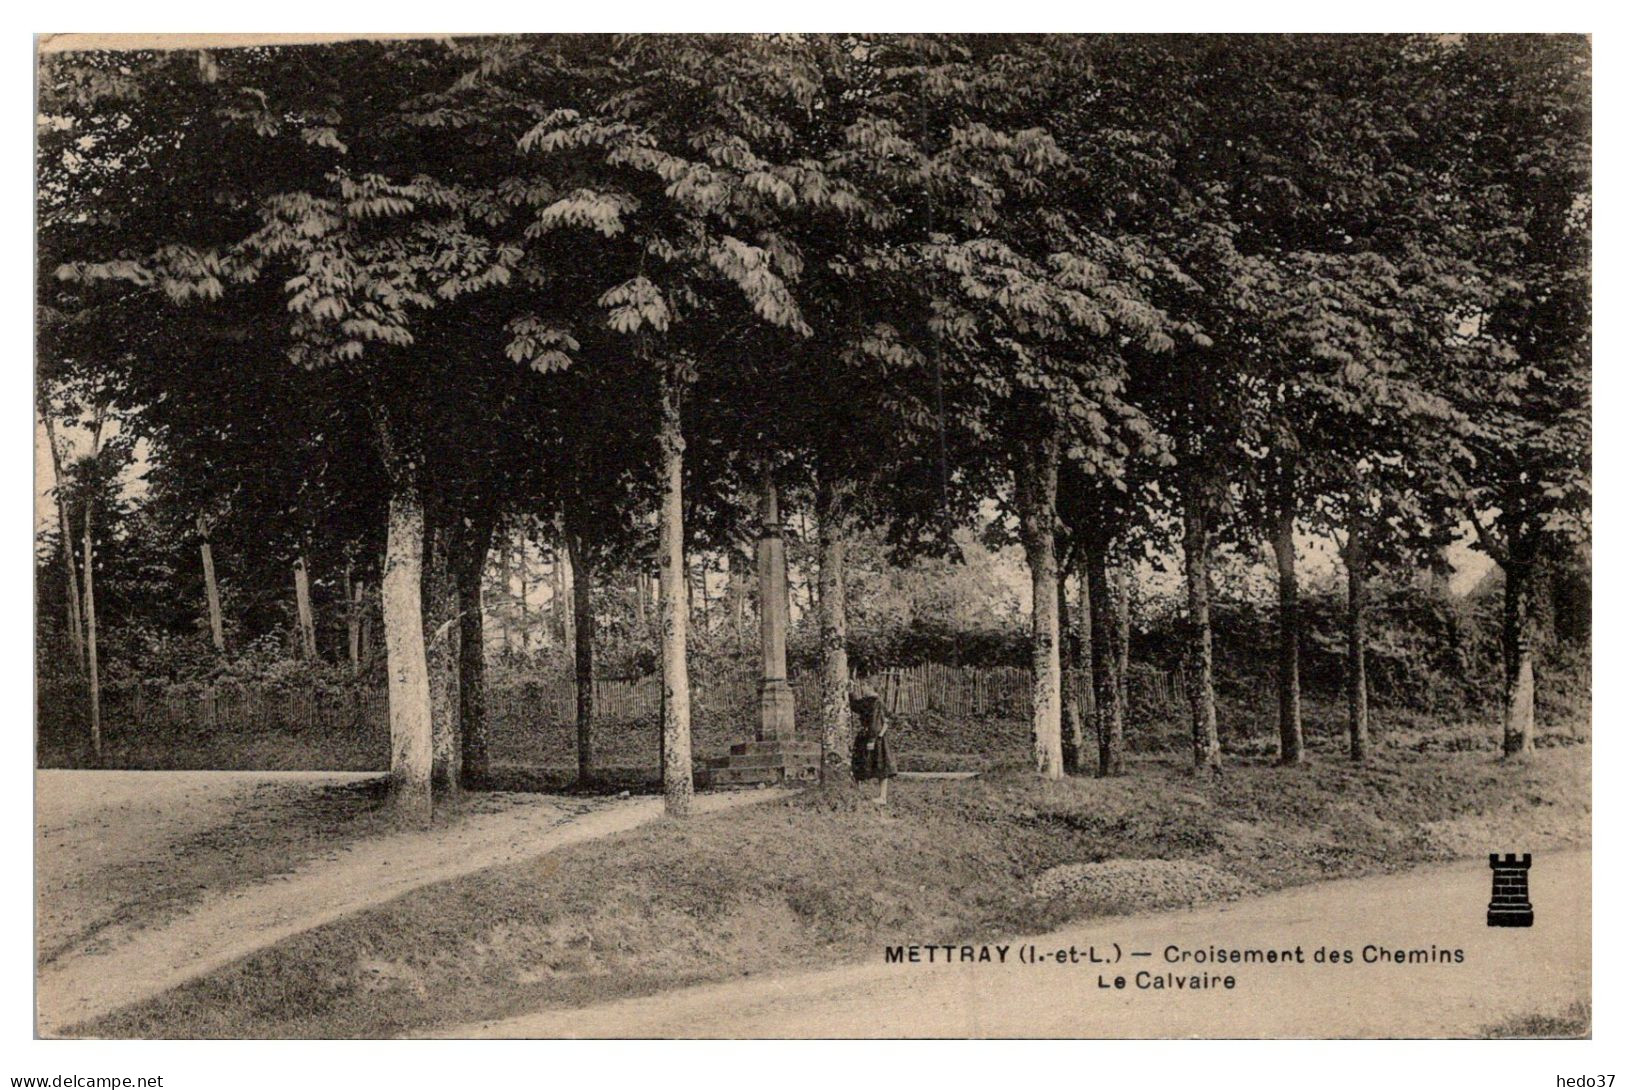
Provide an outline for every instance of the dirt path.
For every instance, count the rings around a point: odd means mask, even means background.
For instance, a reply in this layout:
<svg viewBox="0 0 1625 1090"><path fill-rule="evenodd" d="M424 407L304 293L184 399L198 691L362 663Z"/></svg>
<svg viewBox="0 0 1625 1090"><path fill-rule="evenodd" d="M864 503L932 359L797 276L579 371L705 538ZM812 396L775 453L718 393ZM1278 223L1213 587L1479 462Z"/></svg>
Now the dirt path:
<svg viewBox="0 0 1625 1090"><path fill-rule="evenodd" d="M282 874L217 893L203 891L201 899L166 919L133 914L119 897L98 896L98 877L172 859L176 846L206 831L231 835L231 822L249 796L271 782L323 788L367 778L347 774L193 773L59 773L41 773L37 783L38 896L42 954L49 936L59 947L40 967L37 993L38 1031L42 1037L162 992L275 942L425 885L637 827L662 815L660 798L598 800L546 795L481 795L469 812L443 827L421 832L390 832L345 843ZM701 813L777 796L779 792L755 791L701 797L695 801Z"/></svg>
<svg viewBox="0 0 1625 1090"><path fill-rule="evenodd" d="M39 963L47 964L70 951L99 945L101 937L154 924L206 895L285 871L345 839L352 816L368 806L357 792L372 777L365 774L313 772L166 772L40 770L36 773L35 873L38 914L36 932Z"/></svg>
<svg viewBox="0 0 1625 1090"><path fill-rule="evenodd" d="M1103 920L1038 938L1010 940L1009 964L869 964L701 987L644 998L447 1029L438 1036L523 1038L1174 1037L1471 1037L1490 1024L1533 1013L1554 1012L1590 995L1590 851L1538 854L1530 877L1537 924L1529 929L1488 928L1484 917L1490 882L1487 861L1419 872L1314 885L1214 908ZM1354 951L1355 964L1175 966L1164 960L1167 946L1184 948L1303 948L1307 959L1321 946ZM1044 951L1092 947L1108 956L1115 942L1125 950L1123 965L1015 963L1022 942ZM1143 990L1135 986L1136 973L1191 975L1205 970L1236 977L1235 990ZM1462 948L1463 963L1365 964L1361 955L1368 944L1392 949ZM1126 990L1099 987L1119 974L1128 979Z"/></svg>

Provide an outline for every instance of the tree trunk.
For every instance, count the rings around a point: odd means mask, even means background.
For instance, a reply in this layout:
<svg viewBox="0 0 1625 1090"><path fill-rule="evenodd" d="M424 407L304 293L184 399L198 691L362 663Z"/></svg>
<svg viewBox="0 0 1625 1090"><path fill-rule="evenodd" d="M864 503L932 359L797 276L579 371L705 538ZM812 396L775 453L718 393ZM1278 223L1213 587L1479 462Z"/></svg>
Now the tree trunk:
<svg viewBox="0 0 1625 1090"><path fill-rule="evenodd" d="M697 587L699 598L700 619L699 623L701 631L708 634L711 630L711 604L709 599L708 582L709 571L706 554L702 553L697 557Z"/></svg>
<svg viewBox="0 0 1625 1090"><path fill-rule="evenodd" d="M300 555L294 562L294 575L298 623L301 655L308 661L314 662L317 657L314 617L311 603L307 565L304 556Z"/></svg>
<svg viewBox="0 0 1625 1090"><path fill-rule="evenodd" d="M84 613L86 629L90 719L90 731L92 752L98 763L102 752L100 718L99 672L93 567L92 506L91 497L87 488L84 520L83 555L84 589Z"/></svg>
<svg viewBox="0 0 1625 1090"><path fill-rule="evenodd" d="M804 572L808 603L808 614L816 615L820 608L820 590L816 573L807 573L804 567ZM810 515L804 508L800 518L802 539L803 543L812 541L813 529L812 522L816 516L816 511ZM816 545L810 562L816 565Z"/></svg>
<svg viewBox="0 0 1625 1090"><path fill-rule="evenodd" d="M699 597L695 589L697 578L695 571L694 557L685 557L685 560L690 561L686 574L685 592L687 592L691 631L703 631L703 619L700 614Z"/></svg>
<svg viewBox="0 0 1625 1090"><path fill-rule="evenodd" d="M1278 573L1278 637L1277 660L1278 727L1280 742L1280 763L1284 765L1300 764L1303 759L1303 750L1299 674L1299 616L1295 545L1293 533L1294 517L1291 505L1286 505L1276 516L1275 532L1272 541Z"/></svg>
<svg viewBox="0 0 1625 1090"><path fill-rule="evenodd" d="M67 618L77 667L82 672L87 668L84 625L81 613L81 601L74 545L67 517L66 507L64 503L61 507L62 542L60 550L66 571Z"/></svg>
<svg viewBox="0 0 1625 1090"><path fill-rule="evenodd" d="M1348 709L1349 752L1352 761L1361 762L1365 760L1369 747L1367 692L1364 655L1365 647L1365 554L1358 518L1350 520L1344 554L1348 582L1346 623L1347 663L1345 684Z"/></svg>
<svg viewBox="0 0 1625 1090"><path fill-rule="evenodd" d="M821 779L825 783L850 781L851 777L850 753L852 744L851 709L851 683L846 642L847 629L845 575L846 529L840 496L833 484L820 480L817 496L819 620L822 678L820 719L822 748Z"/></svg>
<svg viewBox="0 0 1625 1090"><path fill-rule="evenodd" d="M83 673L86 669L85 633L81 613L81 598L75 558L75 546L68 510L66 487L54 425L49 412L42 412L50 450L55 486L54 490L59 522L60 550L66 575L67 622L77 667Z"/></svg>
<svg viewBox="0 0 1625 1090"><path fill-rule="evenodd" d="M489 726L487 719L484 620L482 596L485 561L489 553L490 537L488 533L483 543L476 542L473 551L479 559L464 558L458 567L457 604L459 620L459 715L461 731L461 775L463 787L481 787L488 781L490 773Z"/></svg>
<svg viewBox="0 0 1625 1090"><path fill-rule="evenodd" d="M560 550L555 546L547 575L547 583L549 594L546 616L546 624L550 641L562 651L565 647L566 633L566 623L562 613L564 609L561 564L559 556Z"/></svg>
<svg viewBox="0 0 1625 1090"><path fill-rule="evenodd" d="M1532 753L1534 749L1535 717L1534 700L1535 692L1533 638L1530 610L1530 592L1535 555L1525 536L1511 530L1507 535L1506 561L1503 565L1504 585L1502 639L1503 665L1503 752L1506 757Z"/></svg>
<svg viewBox="0 0 1625 1090"><path fill-rule="evenodd" d="M100 711L99 666L94 588L93 514L96 486L101 484L95 472L99 469L102 433L106 414L106 404L98 404L95 410L89 456L92 474L85 490L83 523L84 611L86 630L91 742L94 759L99 763L102 754Z"/></svg>
<svg viewBox="0 0 1625 1090"><path fill-rule="evenodd" d="M1030 643L1033 678L1032 701L1032 741L1038 775L1056 779L1064 776L1061 712L1061 663L1058 618L1058 577L1055 550L1055 506L1060 445L1052 426L1048 428L1022 460L1019 484L1022 538L1031 578L1033 596Z"/></svg>
<svg viewBox="0 0 1625 1090"><path fill-rule="evenodd" d="M742 555L736 552L730 555L729 564L729 572L732 624L735 639L736 649L742 650L745 645L745 601L748 590L748 579L744 573L746 562Z"/></svg>
<svg viewBox="0 0 1625 1090"><path fill-rule="evenodd" d="M1098 744L1098 775L1102 777L1123 775L1125 769L1124 738L1124 689L1119 673L1119 644L1121 635L1118 595L1113 585L1103 549L1089 551L1086 562L1092 628L1093 678L1095 693L1095 727Z"/></svg>
<svg viewBox="0 0 1625 1090"><path fill-rule="evenodd" d="M584 786L595 780L593 748L593 650L595 631L592 601L592 562L581 536L574 527L566 523L565 534L573 582L574 604L574 646L578 782Z"/></svg>
<svg viewBox="0 0 1625 1090"><path fill-rule="evenodd" d="M1068 585L1071 578L1063 565L1058 576L1057 603L1061 658L1060 692L1062 727L1062 755L1064 771L1070 776L1080 772L1083 748L1083 728L1080 716L1080 702L1076 684L1077 647L1070 607Z"/></svg>
<svg viewBox="0 0 1625 1090"><path fill-rule="evenodd" d="M1077 602L1073 624L1078 643L1076 654L1078 673L1078 699L1081 712L1079 726L1080 731L1086 732L1094 721L1096 708L1096 694L1093 633L1094 617L1093 603L1088 571L1088 551L1080 549L1074 560L1077 588ZM1081 769L1084 744L1080 734L1079 763Z"/></svg>
<svg viewBox="0 0 1625 1090"><path fill-rule="evenodd" d="M649 632L658 638L660 628L661 606L661 600L659 580L659 562L656 556L655 565L645 576L648 593L650 613L652 624Z"/></svg>
<svg viewBox="0 0 1625 1090"><path fill-rule="evenodd" d="M460 684L459 678L461 625L458 616L458 593L454 577L454 543L447 521L439 518L429 520L425 534L425 562L422 575L423 623L429 686L433 749L431 783L435 789L454 795L462 783L461 767Z"/></svg>
<svg viewBox="0 0 1625 1090"><path fill-rule="evenodd" d="M565 548L561 540L555 540L552 545L552 558L549 574L550 599L549 606L549 623L555 644L566 660L573 659L571 622L569 616L569 590L566 571Z"/></svg>
<svg viewBox="0 0 1625 1090"><path fill-rule="evenodd" d="M1115 646L1117 665L1116 673L1122 719L1127 720L1130 706L1129 700L1128 679L1130 661L1132 608L1130 571L1126 564L1120 564L1113 569L1113 584L1115 591L1115 610L1118 622L1118 638Z"/></svg>
<svg viewBox="0 0 1625 1090"><path fill-rule="evenodd" d="M221 609L211 544L206 532L206 524L201 515L198 522L201 539L200 551L206 591L206 602L212 642L217 653L224 653L225 647Z"/></svg>
<svg viewBox="0 0 1625 1090"><path fill-rule="evenodd" d="M424 521L421 503L413 485L397 483L392 488L385 560L381 590L383 621L387 660L391 746L391 806L400 823L427 826L432 818L431 780L434 745L427 657L424 636L422 579L423 575Z"/></svg>
<svg viewBox="0 0 1625 1090"><path fill-rule="evenodd" d="M517 540L517 549L515 555L519 594L518 601L518 610L519 622L518 626L519 648L521 654L528 654L531 648L529 619L528 590L529 567L527 545L523 527L519 527L516 534Z"/></svg>
<svg viewBox="0 0 1625 1090"><path fill-rule="evenodd" d="M1191 710L1194 765L1196 769L1218 770L1222 764L1217 726L1210 602L1209 531L1205 497L1199 494L1200 484L1186 487L1183 540L1188 611L1188 668L1187 677Z"/></svg>
<svg viewBox="0 0 1625 1090"><path fill-rule="evenodd" d="M360 675L362 663L362 617L365 588L364 580L353 580L351 566L347 563L345 577L345 594L347 605L347 650L351 667L352 678Z"/></svg>
<svg viewBox="0 0 1625 1090"><path fill-rule="evenodd" d="M561 600L564 605L564 656L570 660L575 659L575 565L570 563L569 549L561 546L561 554L556 554L559 561L559 592L562 596Z"/></svg>
<svg viewBox="0 0 1625 1090"><path fill-rule="evenodd" d="M514 605L512 584L513 580L513 554L511 536L504 532L501 537L503 542L500 555L501 594L495 607L501 624L501 634L504 657L510 660L513 654Z"/></svg>
<svg viewBox="0 0 1625 1090"><path fill-rule="evenodd" d="M677 377L663 368L659 437L661 502L658 531L659 540L662 689L662 775L667 815L683 817L691 813L693 794L689 683L687 661L687 613L686 609L682 477L685 445L681 425L681 388Z"/></svg>
<svg viewBox="0 0 1625 1090"><path fill-rule="evenodd" d="M357 587L357 599L360 612L360 632L359 639L362 663L366 663L371 661L374 645L372 619L372 612L366 600L364 584Z"/></svg>
<svg viewBox="0 0 1625 1090"><path fill-rule="evenodd" d="M783 590L783 601L782 614L783 628L786 638L791 629L796 610L795 586L789 561L788 550L784 541L784 521L782 517L779 523L780 559L778 566ZM775 505L777 505L777 493L775 484Z"/></svg>
<svg viewBox="0 0 1625 1090"><path fill-rule="evenodd" d="M457 647L458 718L460 743L459 768L462 788L487 787L490 775L490 734L487 703L485 618L483 591L497 532L498 514L488 506L479 516L464 520L452 569L458 630ZM505 554L498 562L506 568Z"/></svg>

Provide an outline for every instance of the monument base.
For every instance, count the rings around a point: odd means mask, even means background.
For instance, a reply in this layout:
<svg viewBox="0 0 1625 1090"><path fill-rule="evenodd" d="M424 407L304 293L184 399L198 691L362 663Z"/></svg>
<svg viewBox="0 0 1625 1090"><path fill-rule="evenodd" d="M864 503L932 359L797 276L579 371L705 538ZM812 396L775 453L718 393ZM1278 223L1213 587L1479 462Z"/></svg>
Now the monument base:
<svg viewBox="0 0 1625 1090"><path fill-rule="evenodd" d="M781 678L761 681L759 686L760 714L757 739L763 741L775 739L796 740L794 693L786 680Z"/></svg>
<svg viewBox="0 0 1625 1090"><path fill-rule="evenodd" d="M771 739L739 743L731 746L729 757L708 759L704 768L697 770L696 779L699 787L726 787L759 785L816 783L819 777L822 748L817 741L804 739Z"/></svg>
<svg viewBox="0 0 1625 1090"><path fill-rule="evenodd" d="M821 746L818 740L799 737L795 730L794 692L785 679L768 679L760 684L760 718L756 740L733 745L727 757L708 760L705 768L698 770L697 783L703 787L714 787L817 782L820 772Z"/></svg>

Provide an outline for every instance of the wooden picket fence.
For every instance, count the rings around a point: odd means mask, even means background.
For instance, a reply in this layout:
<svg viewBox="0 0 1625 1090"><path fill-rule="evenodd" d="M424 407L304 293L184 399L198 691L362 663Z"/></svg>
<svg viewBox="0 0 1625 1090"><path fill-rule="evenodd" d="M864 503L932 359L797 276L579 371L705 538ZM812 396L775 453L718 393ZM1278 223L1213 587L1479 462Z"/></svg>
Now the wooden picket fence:
<svg viewBox="0 0 1625 1090"><path fill-rule="evenodd" d="M1170 713L1188 707L1184 677L1180 670L1166 671L1148 664L1131 664L1128 671L1128 693L1131 708L1155 714Z"/></svg>
<svg viewBox="0 0 1625 1090"><path fill-rule="evenodd" d="M252 685L200 688L128 683L103 687L102 716L106 733L140 732L196 734L206 732L387 731L387 692L380 686L322 690ZM1018 667L977 668L926 664L880 670L856 680L878 694L891 714L902 719L936 713L953 718L1021 719L1029 709L1031 671ZM493 731L499 734L562 727L575 719L575 682L568 677L488 686L485 704ZM758 714L757 683L746 675L723 679L694 678L693 707L696 722L730 723L745 731ZM658 676L597 679L594 686L595 719L605 724L657 721L661 688ZM1185 707L1180 675L1138 663L1129 670L1130 707L1139 714L1168 714ZM38 694L41 732L81 733L85 701L81 685L43 686ZM813 673L791 677L798 707L811 709L819 698L819 680Z"/></svg>
<svg viewBox="0 0 1625 1090"><path fill-rule="evenodd" d="M542 681L488 686L486 696L487 713L494 724L520 726L529 724L544 725L573 722L576 716L576 685L573 676ZM658 715L661 689L659 677L653 675L635 679L595 679L593 688L594 718L606 723L627 722Z"/></svg>
<svg viewBox="0 0 1625 1090"><path fill-rule="evenodd" d="M964 668L932 663L912 667L884 669L863 680L873 687L891 714L904 717L931 712L952 716L1018 718L1026 713L1031 698L1032 672L1024 667ZM1178 675L1143 664L1133 664L1129 671L1128 686L1131 705L1155 713L1174 711L1184 706L1184 687Z"/></svg>
<svg viewBox="0 0 1625 1090"><path fill-rule="evenodd" d="M949 716L1016 718L1025 715L1031 698L1032 671L1018 667L973 668L926 663L910 667L888 668L854 680L873 690L891 715L905 718L932 712ZM487 705L494 722L525 721L547 725L573 721L575 714L575 686L572 678L495 688L488 692ZM659 716L660 680L654 677L594 681L594 717L605 722L638 721ZM717 680L695 677L692 692L695 718L754 719L758 698L757 681L746 676ZM1174 712L1186 706L1181 676L1146 664L1133 664L1129 672L1129 700L1135 709L1153 714ZM817 675L803 674L789 679L799 708L811 708L820 695Z"/></svg>
<svg viewBox="0 0 1625 1090"><path fill-rule="evenodd" d="M975 668L954 667L941 664L922 664L911 667L885 669L859 681L872 687L890 713L902 717L932 712L970 716L1019 714L1030 699L1031 671L1015 667Z"/></svg>
<svg viewBox="0 0 1625 1090"><path fill-rule="evenodd" d="M229 685L205 687L126 683L103 685L100 696L104 730L111 734L138 728L156 733L174 732L195 733L231 730L258 733L365 729L366 724L387 722L387 693L362 687L318 689L256 685ZM83 683L42 683L36 695L41 732L48 735L54 729L75 730L87 716Z"/></svg>

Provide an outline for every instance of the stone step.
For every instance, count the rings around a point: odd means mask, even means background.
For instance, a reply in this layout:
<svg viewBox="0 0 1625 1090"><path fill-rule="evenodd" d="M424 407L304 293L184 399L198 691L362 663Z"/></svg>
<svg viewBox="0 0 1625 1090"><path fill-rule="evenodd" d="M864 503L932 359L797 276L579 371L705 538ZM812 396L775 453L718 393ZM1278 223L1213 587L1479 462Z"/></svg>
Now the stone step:
<svg viewBox="0 0 1625 1090"><path fill-rule="evenodd" d="M814 768L818 767L820 760L819 752L815 750L809 753L776 754L772 753L736 754L718 761L717 767L742 768L757 768L762 769L809 766Z"/></svg>
<svg viewBox="0 0 1625 1090"><path fill-rule="evenodd" d="M741 769L719 768L707 770L703 775L702 787L713 787L745 786L763 784L776 784L785 781L781 769Z"/></svg>
<svg viewBox="0 0 1625 1090"><path fill-rule="evenodd" d="M821 744L816 740L798 738L786 739L755 740L734 744L730 747L730 753L735 756L752 755L780 755L800 757L810 755L816 758L821 754Z"/></svg>
<svg viewBox="0 0 1625 1090"><path fill-rule="evenodd" d="M700 785L710 787L735 786L755 784L796 783L816 782L818 771L816 763L793 764L786 766L782 764L769 767L715 767L702 770L696 775Z"/></svg>

